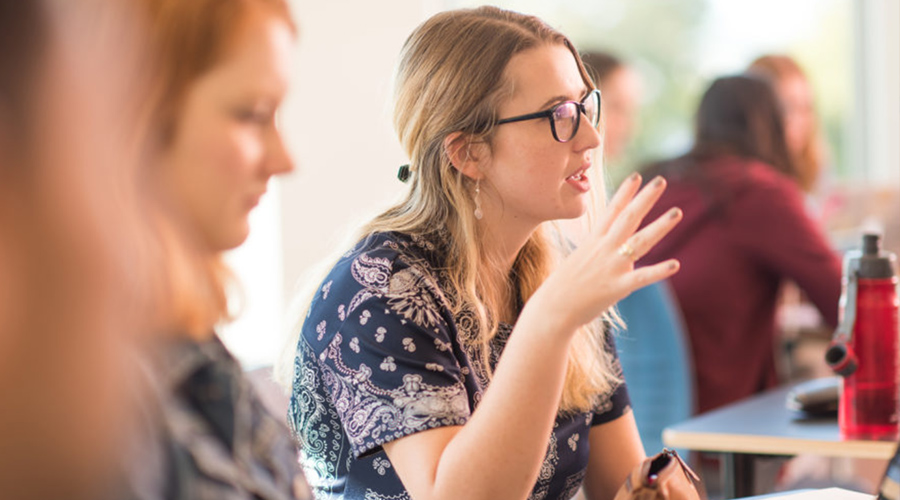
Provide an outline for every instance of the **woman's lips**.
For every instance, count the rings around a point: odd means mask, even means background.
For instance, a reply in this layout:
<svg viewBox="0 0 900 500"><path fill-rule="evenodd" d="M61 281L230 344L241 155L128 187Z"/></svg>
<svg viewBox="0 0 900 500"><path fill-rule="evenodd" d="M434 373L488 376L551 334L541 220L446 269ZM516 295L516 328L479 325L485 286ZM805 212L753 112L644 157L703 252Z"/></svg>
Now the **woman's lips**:
<svg viewBox="0 0 900 500"><path fill-rule="evenodd" d="M586 174L587 168L582 168L576 172L565 179L566 182L577 190L583 193L589 191L590 187L590 183L589 179Z"/></svg>

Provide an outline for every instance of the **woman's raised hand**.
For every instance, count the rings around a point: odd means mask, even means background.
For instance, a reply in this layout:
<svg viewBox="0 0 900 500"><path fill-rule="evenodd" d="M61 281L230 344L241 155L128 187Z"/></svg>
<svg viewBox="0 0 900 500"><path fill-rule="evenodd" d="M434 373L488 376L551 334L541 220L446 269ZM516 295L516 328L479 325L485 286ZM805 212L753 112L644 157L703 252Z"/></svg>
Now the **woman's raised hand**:
<svg viewBox="0 0 900 500"><path fill-rule="evenodd" d="M566 329L572 331L594 319L615 303L635 290L673 275L678 271L680 264L674 259L635 269L634 262L645 254L667 234L682 218L681 209L673 208L648 225L638 230L644 218L665 190L666 180L659 176L641 189L641 177L634 173L620 187L599 219L598 226L546 281L530 301L537 299L541 307L549 307L545 312L556 315Z"/></svg>

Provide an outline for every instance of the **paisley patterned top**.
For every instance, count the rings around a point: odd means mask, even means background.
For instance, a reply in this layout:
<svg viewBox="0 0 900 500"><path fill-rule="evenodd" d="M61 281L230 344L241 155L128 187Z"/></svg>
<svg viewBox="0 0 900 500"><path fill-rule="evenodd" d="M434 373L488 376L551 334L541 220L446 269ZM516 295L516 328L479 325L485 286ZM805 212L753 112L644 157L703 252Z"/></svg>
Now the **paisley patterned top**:
<svg viewBox="0 0 900 500"><path fill-rule="evenodd" d="M472 312L452 313L455 300L446 284L444 250L438 242L396 233L370 235L339 260L316 293L303 326L294 367L293 387L288 419L300 443L303 469L317 499L397 500L410 498L381 447L384 443L427 429L464 424L477 406L489 381L479 349L466 340L474 335ZM568 499L574 495L583 480L588 458L589 427L619 418L630 406L624 383L603 396L593 412L558 416L537 483L530 499ZM496 363L513 327L503 324L489 352L492 365ZM607 349L615 351L611 338Z"/></svg>

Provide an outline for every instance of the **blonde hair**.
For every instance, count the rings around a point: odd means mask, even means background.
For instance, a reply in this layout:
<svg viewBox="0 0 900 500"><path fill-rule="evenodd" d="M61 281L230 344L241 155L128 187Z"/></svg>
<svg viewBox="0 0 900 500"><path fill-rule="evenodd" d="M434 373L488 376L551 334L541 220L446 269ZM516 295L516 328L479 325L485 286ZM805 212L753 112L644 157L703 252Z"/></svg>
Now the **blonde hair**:
<svg viewBox="0 0 900 500"><path fill-rule="evenodd" d="M812 191L821 172L825 161L824 143L816 120L812 120L810 131L798 153L791 152L796 172L796 178L799 185L806 193ZM763 78L770 82L773 86L789 78L799 78L808 83L808 80L803 70L793 58L785 55L764 55L753 61L747 68L747 73Z"/></svg>
<svg viewBox="0 0 900 500"><path fill-rule="evenodd" d="M286 0L141 0L139 6L145 20L154 72L150 86L150 94L144 114L148 127L148 157L151 161L169 146L177 128L177 121L186 96L194 83L223 59L240 39L249 8L263 8L296 31ZM232 276L219 253L205 253L192 237L192 228L179 226L181 219L178 214L167 213L164 207L150 216L155 226L157 241L150 246L162 270L156 277L153 296L157 298L155 316L164 318L162 327L175 329L197 339L208 337L216 323L229 319L225 286Z"/></svg>
<svg viewBox="0 0 900 500"><path fill-rule="evenodd" d="M493 7L440 12L420 25L405 42L395 82L394 124L402 145L410 160L411 186L406 198L377 217L362 228L360 237L380 232L395 231L416 236L440 234L448 250L446 266L455 315L467 309L475 314L474 338L466 340L481 353L483 365L489 369L490 341L496 336L501 318L499 312L514 309L516 300L527 301L562 259L564 248L556 230L546 223L537 229L521 249L513 265L511 280L490 271L506 268L491 261L479 244L482 239L474 216L473 181L452 166L444 147L446 137L461 131L465 141L482 142L490 147L499 104L510 95L513 86L505 77L505 68L512 57L526 50L548 44L565 46L572 53L586 86L595 88L570 40L537 18ZM565 386L559 407L564 411L585 411L592 408L600 395L619 380L611 355L604 350L605 333L600 321L582 327L570 349ZM297 327L289 350L294 353L300 333Z"/></svg>

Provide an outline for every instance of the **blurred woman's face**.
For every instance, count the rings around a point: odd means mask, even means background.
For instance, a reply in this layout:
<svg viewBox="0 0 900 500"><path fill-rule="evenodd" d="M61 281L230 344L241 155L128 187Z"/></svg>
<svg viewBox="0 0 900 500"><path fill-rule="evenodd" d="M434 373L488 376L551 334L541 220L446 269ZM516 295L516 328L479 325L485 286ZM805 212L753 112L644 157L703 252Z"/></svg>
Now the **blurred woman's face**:
<svg viewBox="0 0 900 500"><path fill-rule="evenodd" d="M603 123L604 139L603 147L604 157L609 161L616 161L625 151L634 133L640 90L640 83L635 73L626 67L622 66L611 72L599 85L602 92L602 108L601 119Z"/></svg>
<svg viewBox="0 0 900 500"><path fill-rule="evenodd" d="M811 91L807 81L799 75L784 78L777 84L776 89L784 110L786 139L791 153L797 155L803 150L809 141L814 121L814 115Z"/></svg>
<svg viewBox="0 0 900 500"><path fill-rule="evenodd" d="M269 177L292 170L292 164L276 125L276 112L288 88L293 32L283 20L259 8L252 8L232 47L223 60L198 79L189 90L177 121L173 142L164 155L162 178L164 195L184 224L210 251L217 252L238 246L247 238L249 230L249 214L265 192Z"/></svg>

